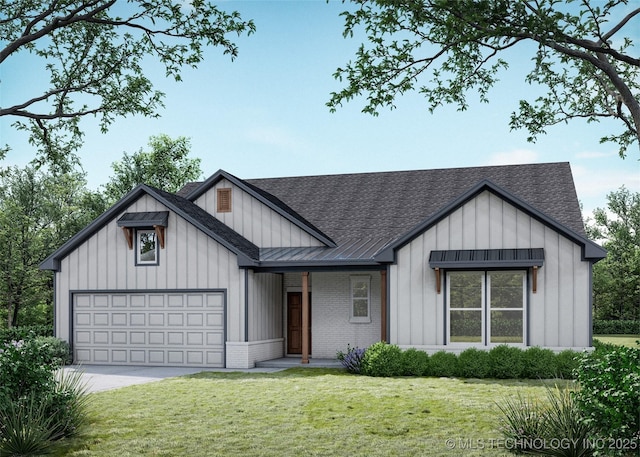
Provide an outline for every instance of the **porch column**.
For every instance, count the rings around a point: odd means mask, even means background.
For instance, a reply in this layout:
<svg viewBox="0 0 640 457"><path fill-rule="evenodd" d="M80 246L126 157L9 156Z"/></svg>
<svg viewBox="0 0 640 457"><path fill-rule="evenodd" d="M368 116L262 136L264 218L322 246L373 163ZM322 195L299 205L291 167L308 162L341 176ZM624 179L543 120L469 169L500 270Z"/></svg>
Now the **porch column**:
<svg viewBox="0 0 640 457"><path fill-rule="evenodd" d="M387 342L387 271L383 270L381 273L381 341Z"/></svg>
<svg viewBox="0 0 640 457"><path fill-rule="evenodd" d="M308 281L309 273L304 271L302 274L302 342L301 357L302 355L301 364L309 364L309 292Z"/></svg>

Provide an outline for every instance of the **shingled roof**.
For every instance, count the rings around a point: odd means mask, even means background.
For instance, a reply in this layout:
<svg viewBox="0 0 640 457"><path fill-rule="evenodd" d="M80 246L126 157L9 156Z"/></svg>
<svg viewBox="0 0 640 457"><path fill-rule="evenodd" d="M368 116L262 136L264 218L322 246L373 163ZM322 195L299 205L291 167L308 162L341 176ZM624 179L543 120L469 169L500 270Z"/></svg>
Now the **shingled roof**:
<svg viewBox="0 0 640 457"><path fill-rule="evenodd" d="M357 238L383 238L394 239L409 231L478 183L484 180L489 180L581 236L585 236L583 221L569 163L552 163L425 170L257 179L250 179L245 181L275 196L340 244L341 240Z"/></svg>

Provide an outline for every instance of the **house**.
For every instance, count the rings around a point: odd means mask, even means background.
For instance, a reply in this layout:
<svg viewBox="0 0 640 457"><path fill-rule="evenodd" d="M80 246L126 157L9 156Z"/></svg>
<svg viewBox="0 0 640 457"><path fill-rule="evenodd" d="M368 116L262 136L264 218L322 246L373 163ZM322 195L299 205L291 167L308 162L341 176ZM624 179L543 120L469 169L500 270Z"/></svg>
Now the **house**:
<svg viewBox="0 0 640 457"><path fill-rule="evenodd" d="M239 368L253 367L256 362L294 355L305 364L310 358L333 358L348 345L364 347L381 340L430 352L441 350L459 351L470 346L485 348L498 344L578 349L591 346L592 266L607 253L586 237L569 163L538 164L243 180L221 170L203 182L189 184L175 195L141 184L47 258L40 267L55 272L55 334L71 343L76 361L88 364L173 365Z"/></svg>

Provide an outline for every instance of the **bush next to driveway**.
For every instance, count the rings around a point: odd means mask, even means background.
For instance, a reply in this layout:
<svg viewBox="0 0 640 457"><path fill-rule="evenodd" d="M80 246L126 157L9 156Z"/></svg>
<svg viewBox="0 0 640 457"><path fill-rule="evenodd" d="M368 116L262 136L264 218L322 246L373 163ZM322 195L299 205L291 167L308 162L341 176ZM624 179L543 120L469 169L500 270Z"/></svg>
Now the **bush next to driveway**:
<svg viewBox="0 0 640 457"><path fill-rule="evenodd" d="M84 408L86 400L84 388L80 383L80 374L64 375L60 368L65 357L64 345L59 344L50 337L37 337L26 341L20 340L0 344L0 455L33 455L45 452L51 441L76 433L84 418Z"/></svg>

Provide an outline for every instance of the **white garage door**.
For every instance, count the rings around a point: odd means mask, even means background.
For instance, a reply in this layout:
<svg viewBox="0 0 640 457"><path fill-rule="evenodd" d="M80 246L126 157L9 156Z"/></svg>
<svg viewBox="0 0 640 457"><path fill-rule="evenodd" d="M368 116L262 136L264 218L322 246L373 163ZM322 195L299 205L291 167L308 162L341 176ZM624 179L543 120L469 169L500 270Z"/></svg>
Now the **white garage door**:
<svg viewBox="0 0 640 457"><path fill-rule="evenodd" d="M225 319L225 291L173 291L121 292L98 293L86 292L73 293L73 342L75 362L90 364L115 364L183 366L224 367Z"/></svg>

